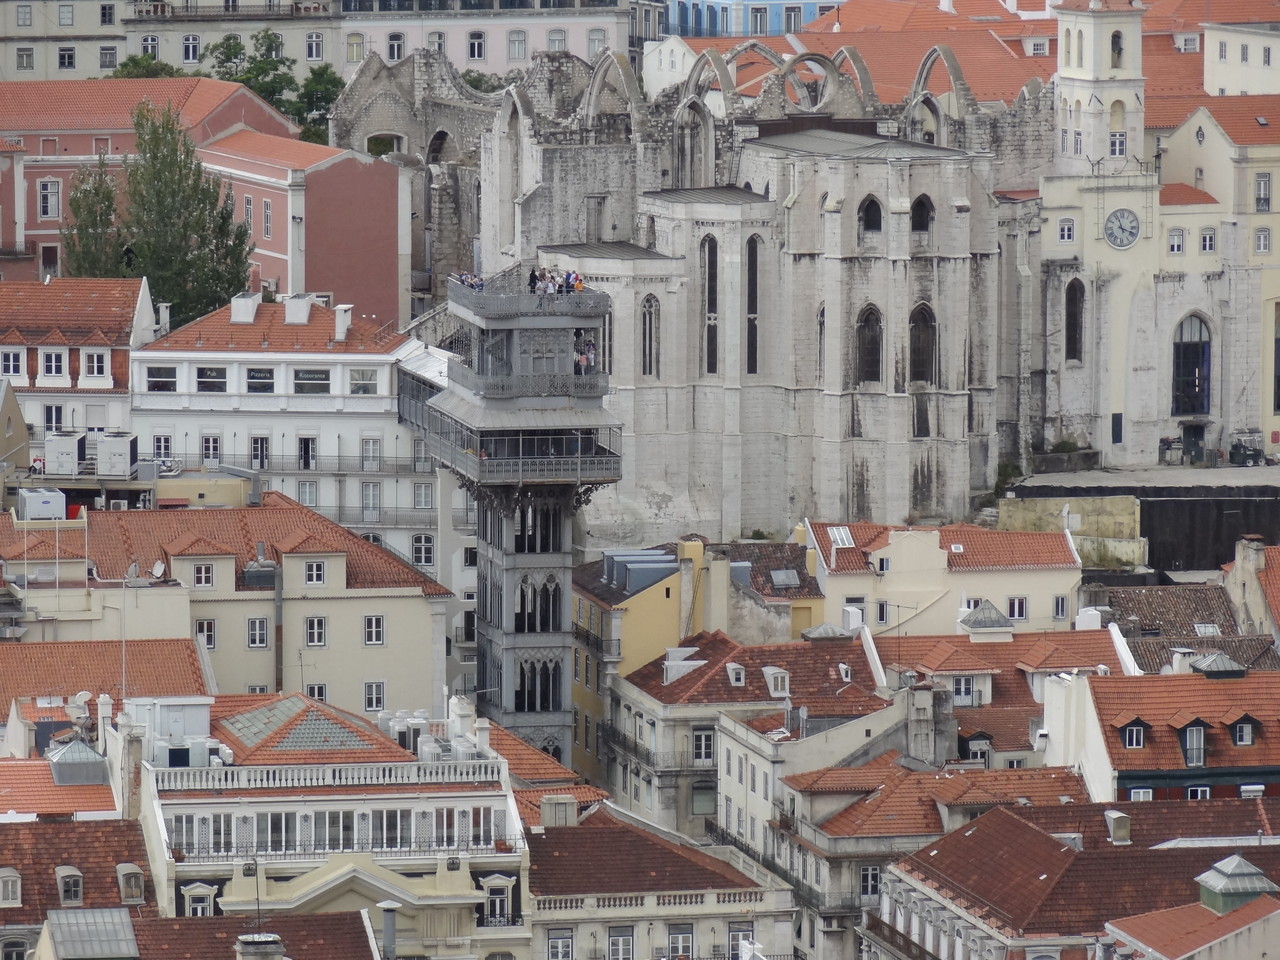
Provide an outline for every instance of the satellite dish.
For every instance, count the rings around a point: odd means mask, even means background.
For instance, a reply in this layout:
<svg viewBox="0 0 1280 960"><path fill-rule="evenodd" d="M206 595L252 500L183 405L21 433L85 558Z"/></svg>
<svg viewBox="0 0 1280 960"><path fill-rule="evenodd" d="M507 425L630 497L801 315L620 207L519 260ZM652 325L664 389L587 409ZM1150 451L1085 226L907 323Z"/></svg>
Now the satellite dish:
<svg viewBox="0 0 1280 960"><path fill-rule="evenodd" d="M165 571L165 563L161 560L157 560L153 565L151 569L152 577L156 579L163 578Z"/></svg>
<svg viewBox="0 0 1280 960"><path fill-rule="evenodd" d="M125 575L127 579L136 579L139 574L139 565L135 560L128 567Z"/></svg>

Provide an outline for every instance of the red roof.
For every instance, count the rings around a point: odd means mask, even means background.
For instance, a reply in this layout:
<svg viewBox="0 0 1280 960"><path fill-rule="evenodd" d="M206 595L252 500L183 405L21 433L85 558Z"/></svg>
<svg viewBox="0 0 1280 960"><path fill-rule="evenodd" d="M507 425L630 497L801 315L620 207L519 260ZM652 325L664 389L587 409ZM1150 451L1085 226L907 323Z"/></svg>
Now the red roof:
<svg viewBox="0 0 1280 960"><path fill-rule="evenodd" d="M232 960L237 955L235 944L239 936L251 933L273 933L280 936L285 955L296 960L377 960L381 956L376 938L365 912L352 912L292 915L273 912L257 923L251 916L176 917L133 919L133 929L138 949L137 960Z"/></svg>
<svg viewBox="0 0 1280 960"><path fill-rule="evenodd" d="M183 125L188 130L202 122L218 107L236 95L256 96L241 84L207 78L181 77L156 79L70 80L24 80L0 83L0 130L21 134L30 131L133 130L133 114L139 104L149 102L157 106L173 105Z"/></svg>
<svg viewBox="0 0 1280 960"><path fill-rule="evenodd" d="M1280 143L1280 95L1209 97L1202 105L1211 115L1232 142L1239 145L1267 145Z"/></svg>
<svg viewBox="0 0 1280 960"><path fill-rule="evenodd" d="M19 697L72 697L83 690L95 696L106 692L118 701L120 693L122 645L120 641L82 641L0 643L0 710ZM126 643L127 695L147 697L205 695L208 690L194 641L190 639L130 640Z"/></svg>
<svg viewBox="0 0 1280 960"><path fill-rule="evenodd" d="M385 322L353 315L346 336L340 340L335 339L335 311L317 303L310 304L307 323L285 323L286 307L283 302L257 304L252 323L231 323L232 307L228 305L182 326L163 337L142 347L147 351L187 351L251 353L267 352L354 353L372 356L389 354L408 342L409 338L397 332L395 321Z"/></svg>
<svg viewBox="0 0 1280 960"><path fill-rule="evenodd" d="M50 342L54 335L59 345L95 345L129 347L135 316L142 295L143 279L102 279L54 278L47 283L30 281L0 281L0 330L6 331L3 340L7 343L32 345Z"/></svg>
<svg viewBox="0 0 1280 960"><path fill-rule="evenodd" d="M596 804L609 798L609 792L594 786L578 784L579 785L545 787L528 789L517 789L513 791L521 819L526 827L541 825L541 801L544 796L558 796L565 795L574 797L579 815Z"/></svg>
<svg viewBox="0 0 1280 960"><path fill-rule="evenodd" d="M577 774L557 761L548 754L538 749L504 728L491 723L488 743L492 749L507 760L509 774L513 779L530 784L561 784L567 786L578 783L580 779Z"/></svg>
<svg viewBox="0 0 1280 960"><path fill-rule="evenodd" d="M69 815L84 812L116 811L116 807L110 786L105 784L55 784L50 760L43 759L0 759L0 811L42 816Z"/></svg>
<svg viewBox="0 0 1280 960"><path fill-rule="evenodd" d="M647 893L651 892L750 889L758 886L754 881L715 857L694 848L678 844L613 817L602 809L575 826L549 827L529 836L529 884L535 896L556 896Z"/></svg>
<svg viewBox="0 0 1280 960"><path fill-rule="evenodd" d="M993 530L969 524L954 524L938 527L916 526L893 526L859 522L844 524L811 522L810 526L821 562L833 573L871 573L873 566L870 554L889 546L896 534L914 533L937 534L939 550L945 551L948 570L1078 569L1081 563L1073 553L1066 533ZM845 528L855 544L849 547L833 547L832 528Z"/></svg>
<svg viewBox="0 0 1280 960"><path fill-rule="evenodd" d="M202 153L215 155L222 154L260 161L279 166L287 170L304 170L341 156L349 151L315 143L248 130L239 130L202 147Z"/></svg>
<svg viewBox="0 0 1280 960"><path fill-rule="evenodd" d="M1187 725L1198 720L1204 722L1204 767L1255 767L1280 765L1280 673L1262 672L1240 677L1214 677L1197 674L1180 675L1088 677L1089 689L1113 769L1122 770L1187 770L1180 733ZM1246 715L1257 725L1250 745L1235 745L1233 725ZM1142 747L1126 747L1123 727L1139 720L1146 726Z"/></svg>
<svg viewBox="0 0 1280 960"><path fill-rule="evenodd" d="M1216 199L1210 194L1189 184L1181 183L1171 183L1162 185L1160 192L1160 206L1181 206L1205 204L1217 204Z"/></svg>
<svg viewBox="0 0 1280 960"><path fill-rule="evenodd" d="M1148 949L1154 949L1167 958L1181 958L1218 941L1280 911L1280 901L1269 895L1262 895L1223 916L1198 902L1112 921L1111 926L1126 943Z"/></svg>

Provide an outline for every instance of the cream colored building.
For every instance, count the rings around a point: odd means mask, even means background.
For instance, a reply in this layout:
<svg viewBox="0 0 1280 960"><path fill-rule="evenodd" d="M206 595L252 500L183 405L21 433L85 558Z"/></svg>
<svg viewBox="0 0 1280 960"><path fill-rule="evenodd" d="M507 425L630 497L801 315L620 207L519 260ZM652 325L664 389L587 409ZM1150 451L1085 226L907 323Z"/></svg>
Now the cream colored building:
<svg viewBox="0 0 1280 960"><path fill-rule="evenodd" d="M914 635L955 634L959 618L986 599L1009 617L1017 631L1070 630L1076 613L1081 564L1070 532L1021 532L990 530L966 524L937 527L892 527L865 523L833 524L806 520L795 532L796 539L817 549L817 575L825 600L824 618L828 623L865 622L873 634Z"/></svg>
<svg viewBox="0 0 1280 960"><path fill-rule="evenodd" d="M1204 87L1206 93L1219 96L1238 96L1280 93L1280 81L1277 77L1273 58L1280 57L1280 23L1211 23L1203 25Z"/></svg>

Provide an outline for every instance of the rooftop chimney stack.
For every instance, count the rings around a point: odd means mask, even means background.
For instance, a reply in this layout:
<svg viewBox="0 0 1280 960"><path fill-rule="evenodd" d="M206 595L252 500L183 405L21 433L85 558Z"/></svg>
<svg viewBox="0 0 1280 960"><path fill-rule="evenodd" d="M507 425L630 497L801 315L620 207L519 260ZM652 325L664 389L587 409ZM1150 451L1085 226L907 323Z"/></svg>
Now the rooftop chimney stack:
<svg viewBox="0 0 1280 960"><path fill-rule="evenodd" d="M239 935L235 945L235 955L238 960L266 960L266 958L284 958L284 952L283 943L279 935L272 933L252 933Z"/></svg>
<svg viewBox="0 0 1280 960"><path fill-rule="evenodd" d="M402 906L399 902L392 900L384 900L375 905L382 910L382 948L384 960L395 960L396 954L396 911Z"/></svg>
<svg viewBox="0 0 1280 960"><path fill-rule="evenodd" d="M230 322L237 324L252 324L255 319L257 307L262 301L261 293L241 293L233 297L230 304L231 310Z"/></svg>
<svg viewBox="0 0 1280 960"><path fill-rule="evenodd" d="M1129 815L1115 810L1106 810L1104 814L1111 843L1116 846L1131 844L1131 823Z"/></svg>
<svg viewBox="0 0 1280 960"><path fill-rule="evenodd" d="M96 699L97 713L97 740L98 752L106 754L106 729L110 726L112 721L113 701L110 695L103 693Z"/></svg>
<svg viewBox="0 0 1280 960"><path fill-rule="evenodd" d="M313 300L310 296L301 294L284 297L285 315L285 324L307 324Z"/></svg>
<svg viewBox="0 0 1280 960"><path fill-rule="evenodd" d="M351 324L353 306L349 304L341 304L334 307L334 320L335 326L334 339L339 342L345 341Z"/></svg>

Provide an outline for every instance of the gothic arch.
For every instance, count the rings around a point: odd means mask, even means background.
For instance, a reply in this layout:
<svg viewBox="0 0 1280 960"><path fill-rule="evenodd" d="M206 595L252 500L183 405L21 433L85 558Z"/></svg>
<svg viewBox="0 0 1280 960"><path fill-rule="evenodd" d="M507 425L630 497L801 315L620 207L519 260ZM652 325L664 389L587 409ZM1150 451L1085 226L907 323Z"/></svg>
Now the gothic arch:
<svg viewBox="0 0 1280 960"><path fill-rule="evenodd" d="M815 112L826 108L835 95L839 80L839 71L832 59L821 54L810 52L801 52L790 58L778 72L785 83L801 64L815 64L822 68L824 76L820 85L817 102L813 102L806 88L802 85L793 81L791 87L802 102L797 104L805 112Z"/></svg>
<svg viewBox="0 0 1280 960"><path fill-rule="evenodd" d="M933 99L936 109L936 98L928 91L928 78L934 67L940 60L946 70L951 84L956 103L957 118L962 119L977 110L977 103L966 81L961 67L952 50L947 45L937 45L930 49L922 60L907 101L906 115L911 116L918 105L928 98ZM938 111L939 119L942 111Z"/></svg>
<svg viewBox="0 0 1280 960"><path fill-rule="evenodd" d="M674 114L672 154L673 186L685 188L711 186L715 185L715 121L705 104L698 98L690 97L680 104Z"/></svg>
<svg viewBox="0 0 1280 960"><path fill-rule="evenodd" d="M680 97L682 104L692 99L702 100L714 83L718 85L722 94L726 116L733 116L742 112L742 102L725 60L717 50L705 50L696 58L690 71L684 82Z"/></svg>
<svg viewBox="0 0 1280 960"><path fill-rule="evenodd" d="M644 109L645 99L626 53L606 51L594 62L584 101L584 120L588 128L593 127L602 109L602 104L610 75L616 75L612 89L626 102L629 112L633 137L643 127L647 129L648 115Z"/></svg>
<svg viewBox="0 0 1280 960"><path fill-rule="evenodd" d="M852 45L841 46L832 58L833 65L838 69L847 63L865 110L869 112L879 105L879 100L875 90L873 78L860 52Z"/></svg>
<svg viewBox="0 0 1280 960"><path fill-rule="evenodd" d="M520 198L525 193L524 184L525 172L523 163L524 143L531 137L533 109L524 90L513 87L505 91L495 122L498 141L500 181L499 203L497 222L500 245L505 248L514 245L518 228L516 208Z"/></svg>

